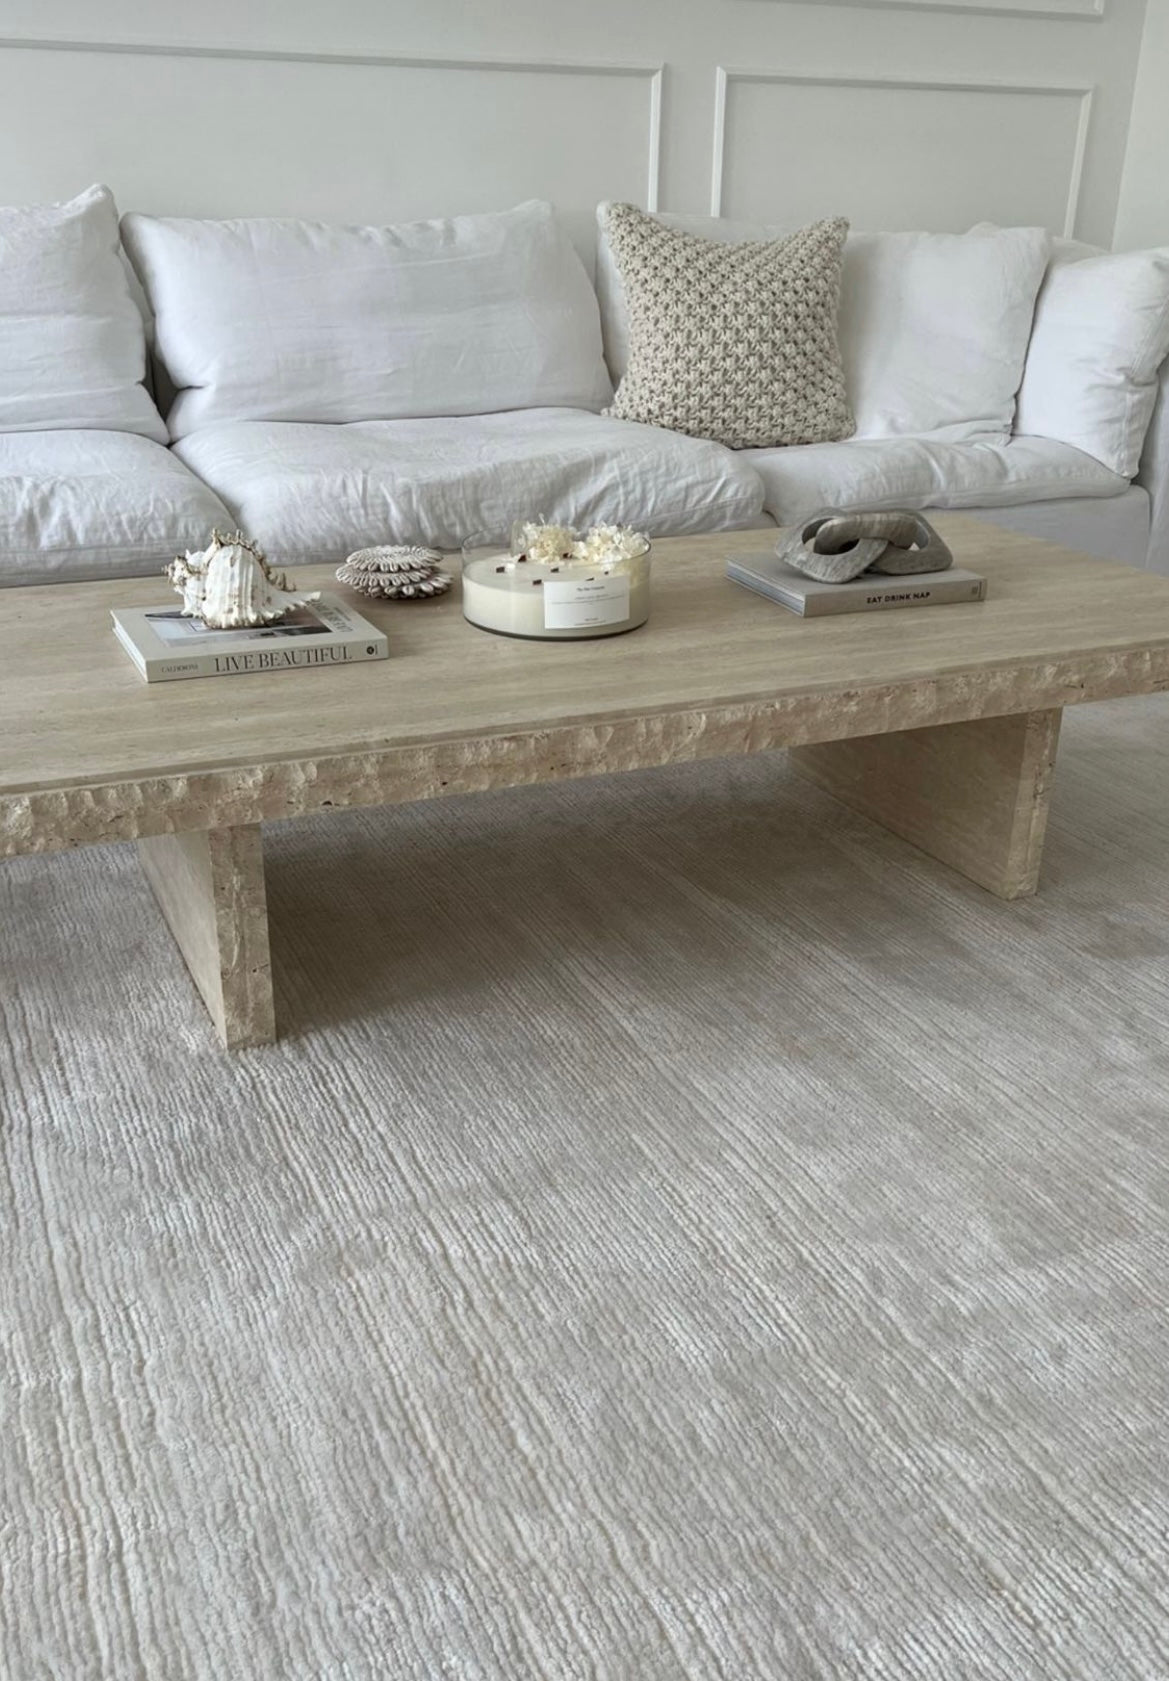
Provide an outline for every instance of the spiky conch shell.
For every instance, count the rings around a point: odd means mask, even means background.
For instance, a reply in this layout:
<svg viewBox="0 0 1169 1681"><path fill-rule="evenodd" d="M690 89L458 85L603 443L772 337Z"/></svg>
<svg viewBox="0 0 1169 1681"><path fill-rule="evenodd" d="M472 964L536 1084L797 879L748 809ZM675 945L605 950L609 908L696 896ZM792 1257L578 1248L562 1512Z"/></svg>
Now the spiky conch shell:
<svg viewBox="0 0 1169 1681"><path fill-rule="evenodd" d="M319 591L304 592L291 589L286 575L273 571L259 546L238 531L226 535L213 530L211 544L204 550L177 557L165 570L183 600L182 614L199 618L211 629L257 627L278 622L294 608L319 599Z"/></svg>
<svg viewBox="0 0 1169 1681"><path fill-rule="evenodd" d="M394 599L421 599L445 593L451 586L451 578L439 570L443 557L440 551L410 545L372 547L354 551L335 573L339 581L369 598Z"/></svg>

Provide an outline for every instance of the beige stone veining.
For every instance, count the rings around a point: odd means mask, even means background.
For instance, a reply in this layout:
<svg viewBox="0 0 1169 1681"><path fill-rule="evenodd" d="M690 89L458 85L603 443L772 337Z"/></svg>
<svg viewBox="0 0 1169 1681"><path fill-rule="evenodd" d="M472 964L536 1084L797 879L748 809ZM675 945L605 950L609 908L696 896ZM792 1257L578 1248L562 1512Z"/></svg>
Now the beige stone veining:
<svg viewBox="0 0 1169 1681"><path fill-rule="evenodd" d="M725 557L769 546L769 534L749 531L655 544L654 606L648 625L626 638L564 645L497 638L463 621L456 591L437 601L362 606L390 635L390 660L347 669L144 685L109 630L109 607L166 599L166 583L152 579L4 592L0 600L0 851L7 854L300 815L332 805L379 803L1038 710L1169 686L1169 580L1069 553L956 515L938 521L959 558L989 575L991 594L984 604L801 621L724 579ZM297 568L298 586L326 584L329 568Z"/></svg>
<svg viewBox="0 0 1169 1681"><path fill-rule="evenodd" d="M423 603L362 605L389 634L390 659L348 668L145 686L113 637L109 608L165 599L163 584L150 580L0 592L0 856L138 839L147 875L225 1046L236 1048L275 1036L260 823L338 807L386 804L788 746L802 769L845 801L1006 899L1036 890L1061 710L1063 706L1169 688L1169 580L1071 553L953 515L937 522L958 558L990 579L986 603L801 620L724 579L726 557L770 546L768 533L748 532L656 543L653 611L647 626L626 638L548 644L487 636L461 619L458 594ZM329 585L329 568L297 568L298 587Z"/></svg>

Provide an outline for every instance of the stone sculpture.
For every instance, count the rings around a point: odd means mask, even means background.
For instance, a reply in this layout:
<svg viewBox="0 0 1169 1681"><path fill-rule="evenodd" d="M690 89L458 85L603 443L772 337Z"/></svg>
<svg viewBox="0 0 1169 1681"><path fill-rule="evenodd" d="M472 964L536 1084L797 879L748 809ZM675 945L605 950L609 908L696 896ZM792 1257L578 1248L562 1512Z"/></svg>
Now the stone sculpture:
<svg viewBox="0 0 1169 1681"><path fill-rule="evenodd" d="M793 569L824 583L845 583L868 571L886 574L909 575L947 570L953 563L953 554L933 526L919 513L902 510L859 512L824 511L781 534L776 547L777 556Z"/></svg>

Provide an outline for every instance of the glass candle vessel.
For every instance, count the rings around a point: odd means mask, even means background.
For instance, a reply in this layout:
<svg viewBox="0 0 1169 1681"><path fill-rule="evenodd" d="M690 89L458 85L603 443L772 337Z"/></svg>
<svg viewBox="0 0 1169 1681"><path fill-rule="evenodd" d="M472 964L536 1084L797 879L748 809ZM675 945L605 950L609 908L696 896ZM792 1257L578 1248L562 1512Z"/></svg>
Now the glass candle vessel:
<svg viewBox="0 0 1169 1681"><path fill-rule="evenodd" d="M528 554L521 535L514 532L511 545L473 540L463 547L462 601L464 617L477 627L513 637L555 640L578 640L622 634L645 624L650 606L650 546L647 539L640 553L605 559L601 543L592 546L602 559L579 554L582 544L565 542L561 554Z"/></svg>

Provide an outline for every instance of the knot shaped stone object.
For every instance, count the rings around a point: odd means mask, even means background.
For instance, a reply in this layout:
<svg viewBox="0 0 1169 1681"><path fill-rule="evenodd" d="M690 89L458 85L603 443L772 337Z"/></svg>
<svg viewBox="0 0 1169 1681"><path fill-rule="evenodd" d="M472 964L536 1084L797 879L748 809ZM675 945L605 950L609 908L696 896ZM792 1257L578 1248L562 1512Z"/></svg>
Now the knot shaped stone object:
<svg viewBox="0 0 1169 1681"><path fill-rule="evenodd" d="M933 526L918 513L902 510L855 512L826 510L781 533L776 546L777 558L803 574L825 583L847 583L867 571L886 574L907 575L945 570L953 564L953 555Z"/></svg>

